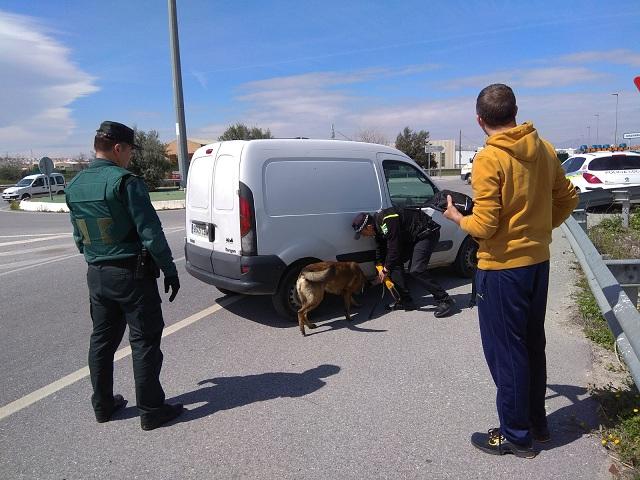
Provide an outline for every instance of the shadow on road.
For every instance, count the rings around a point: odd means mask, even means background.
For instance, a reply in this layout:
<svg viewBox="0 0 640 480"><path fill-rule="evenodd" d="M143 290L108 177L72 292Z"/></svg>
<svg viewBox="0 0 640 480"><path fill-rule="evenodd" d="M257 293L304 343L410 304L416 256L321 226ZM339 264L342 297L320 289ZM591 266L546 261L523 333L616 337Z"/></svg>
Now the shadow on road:
<svg viewBox="0 0 640 480"><path fill-rule="evenodd" d="M392 302L391 294L385 293L384 300L380 301L381 293L380 285L367 289L363 294L354 296L362 306L358 308L352 307L352 321L347 323L343 313L343 302L341 297L335 295L327 294L319 307L311 312L309 318L320 327L330 326L331 328L313 332L315 334L336 330L345 329L362 332L383 332L387 330L370 329L359 326L369 320L370 311L375 306L372 318L377 318L387 313L383 306ZM278 328L297 328L297 321L283 319L277 315L272 305L270 296L262 295L260 296L248 296L240 302L233 303L225 307L229 311L235 315L263 325ZM450 268L437 268L430 272L447 290L470 284L472 279L458 277ZM427 294L423 286L418 282L408 277L408 284L419 310L425 312L432 312L435 308L432 297ZM456 314L468 307L471 293L451 295L456 303Z"/></svg>
<svg viewBox="0 0 640 480"><path fill-rule="evenodd" d="M324 364L300 373L275 372L253 375L229 377L219 377L198 381L199 386L210 384L194 391L182 394L171 399L170 403L183 403L187 409L176 422L186 422L205 417L219 411L231 409L262 401L270 400L282 397L301 397L309 394L323 387L327 383L321 379L337 374L340 370L339 366L328 364ZM188 406L201 403L205 403L192 409Z"/></svg>
<svg viewBox="0 0 640 480"><path fill-rule="evenodd" d="M596 412L597 403L591 396L587 395L588 391L585 387L566 385L548 384L548 389L555 393L547 395L546 400L561 396L570 400L571 404L563 407L549 414L547 418L551 435L551 441L543 444L538 444L540 450L549 450L569 444L596 428L598 424L598 420Z"/></svg>

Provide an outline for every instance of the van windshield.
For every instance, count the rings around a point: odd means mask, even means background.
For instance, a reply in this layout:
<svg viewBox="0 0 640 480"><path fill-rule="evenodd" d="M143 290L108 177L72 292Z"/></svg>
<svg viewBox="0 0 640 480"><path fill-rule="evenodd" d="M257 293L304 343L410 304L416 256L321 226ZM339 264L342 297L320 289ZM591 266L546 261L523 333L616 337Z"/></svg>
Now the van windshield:
<svg viewBox="0 0 640 480"><path fill-rule="evenodd" d="M33 179L22 178L16 185L21 187L24 186L28 186L32 184Z"/></svg>

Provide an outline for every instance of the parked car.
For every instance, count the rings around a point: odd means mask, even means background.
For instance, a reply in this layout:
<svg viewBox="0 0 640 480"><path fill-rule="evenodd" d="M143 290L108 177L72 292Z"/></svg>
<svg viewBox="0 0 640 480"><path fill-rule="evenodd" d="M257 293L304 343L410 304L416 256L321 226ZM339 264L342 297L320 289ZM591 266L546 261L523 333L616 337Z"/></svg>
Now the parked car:
<svg viewBox="0 0 640 480"><path fill-rule="evenodd" d="M578 192L601 188L612 189L640 185L640 153L629 151L602 151L590 153L582 153L569 157L562 165L567 177L573 184Z"/></svg>
<svg viewBox="0 0 640 480"><path fill-rule="evenodd" d="M468 184L472 183L471 182L471 180L472 166L473 158L471 158L467 164L466 164L461 167L460 178Z"/></svg>
<svg viewBox="0 0 640 480"><path fill-rule="evenodd" d="M270 295L276 311L283 317L295 318L298 305L295 293L295 282L302 268L312 262L332 260L358 262L368 276L374 277L375 241L370 238L355 239L351 224L354 216L361 211L374 212L388 207L423 206L439 189L413 160L394 148L369 143L300 139L271 139L221 142L203 146L194 153L190 166L187 189L185 254L187 271L196 278L215 286L224 293L231 292ZM424 207L425 211L442 226L440 241L431 258L430 266L454 265L459 274L469 277L473 274L477 244L453 222L446 220L440 212Z"/></svg>
<svg viewBox="0 0 640 480"><path fill-rule="evenodd" d="M27 176L20 180L15 186L5 189L2 194L2 198L7 201L29 199L34 196L39 195L49 194L49 180L51 183L51 194L63 194L66 187L66 183L63 175L58 173L52 173L49 178L43 174L36 174Z"/></svg>

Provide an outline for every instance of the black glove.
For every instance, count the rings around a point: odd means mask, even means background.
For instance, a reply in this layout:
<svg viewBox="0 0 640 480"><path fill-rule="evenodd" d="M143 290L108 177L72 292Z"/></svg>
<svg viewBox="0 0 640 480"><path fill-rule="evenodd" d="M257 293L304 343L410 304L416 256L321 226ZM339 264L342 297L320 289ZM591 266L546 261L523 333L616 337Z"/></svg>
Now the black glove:
<svg viewBox="0 0 640 480"><path fill-rule="evenodd" d="M175 298L180 288L180 284L179 279L177 275L173 276L166 277L166 275L164 279L164 289L165 293L168 293L170 287L171 289L171 294L168 301L172 302Z"/></svg>

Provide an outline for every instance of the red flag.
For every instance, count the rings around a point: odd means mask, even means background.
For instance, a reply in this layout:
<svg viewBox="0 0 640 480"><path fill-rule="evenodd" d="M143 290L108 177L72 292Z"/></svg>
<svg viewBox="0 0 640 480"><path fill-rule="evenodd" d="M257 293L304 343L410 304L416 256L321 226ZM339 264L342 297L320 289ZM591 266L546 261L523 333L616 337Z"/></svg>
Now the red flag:
<svg viewBox="0 0 640 480"><path fill-rule="evenodd" d="M640 76L634 78L634 82L639 91L640 91Z"/></svg>

